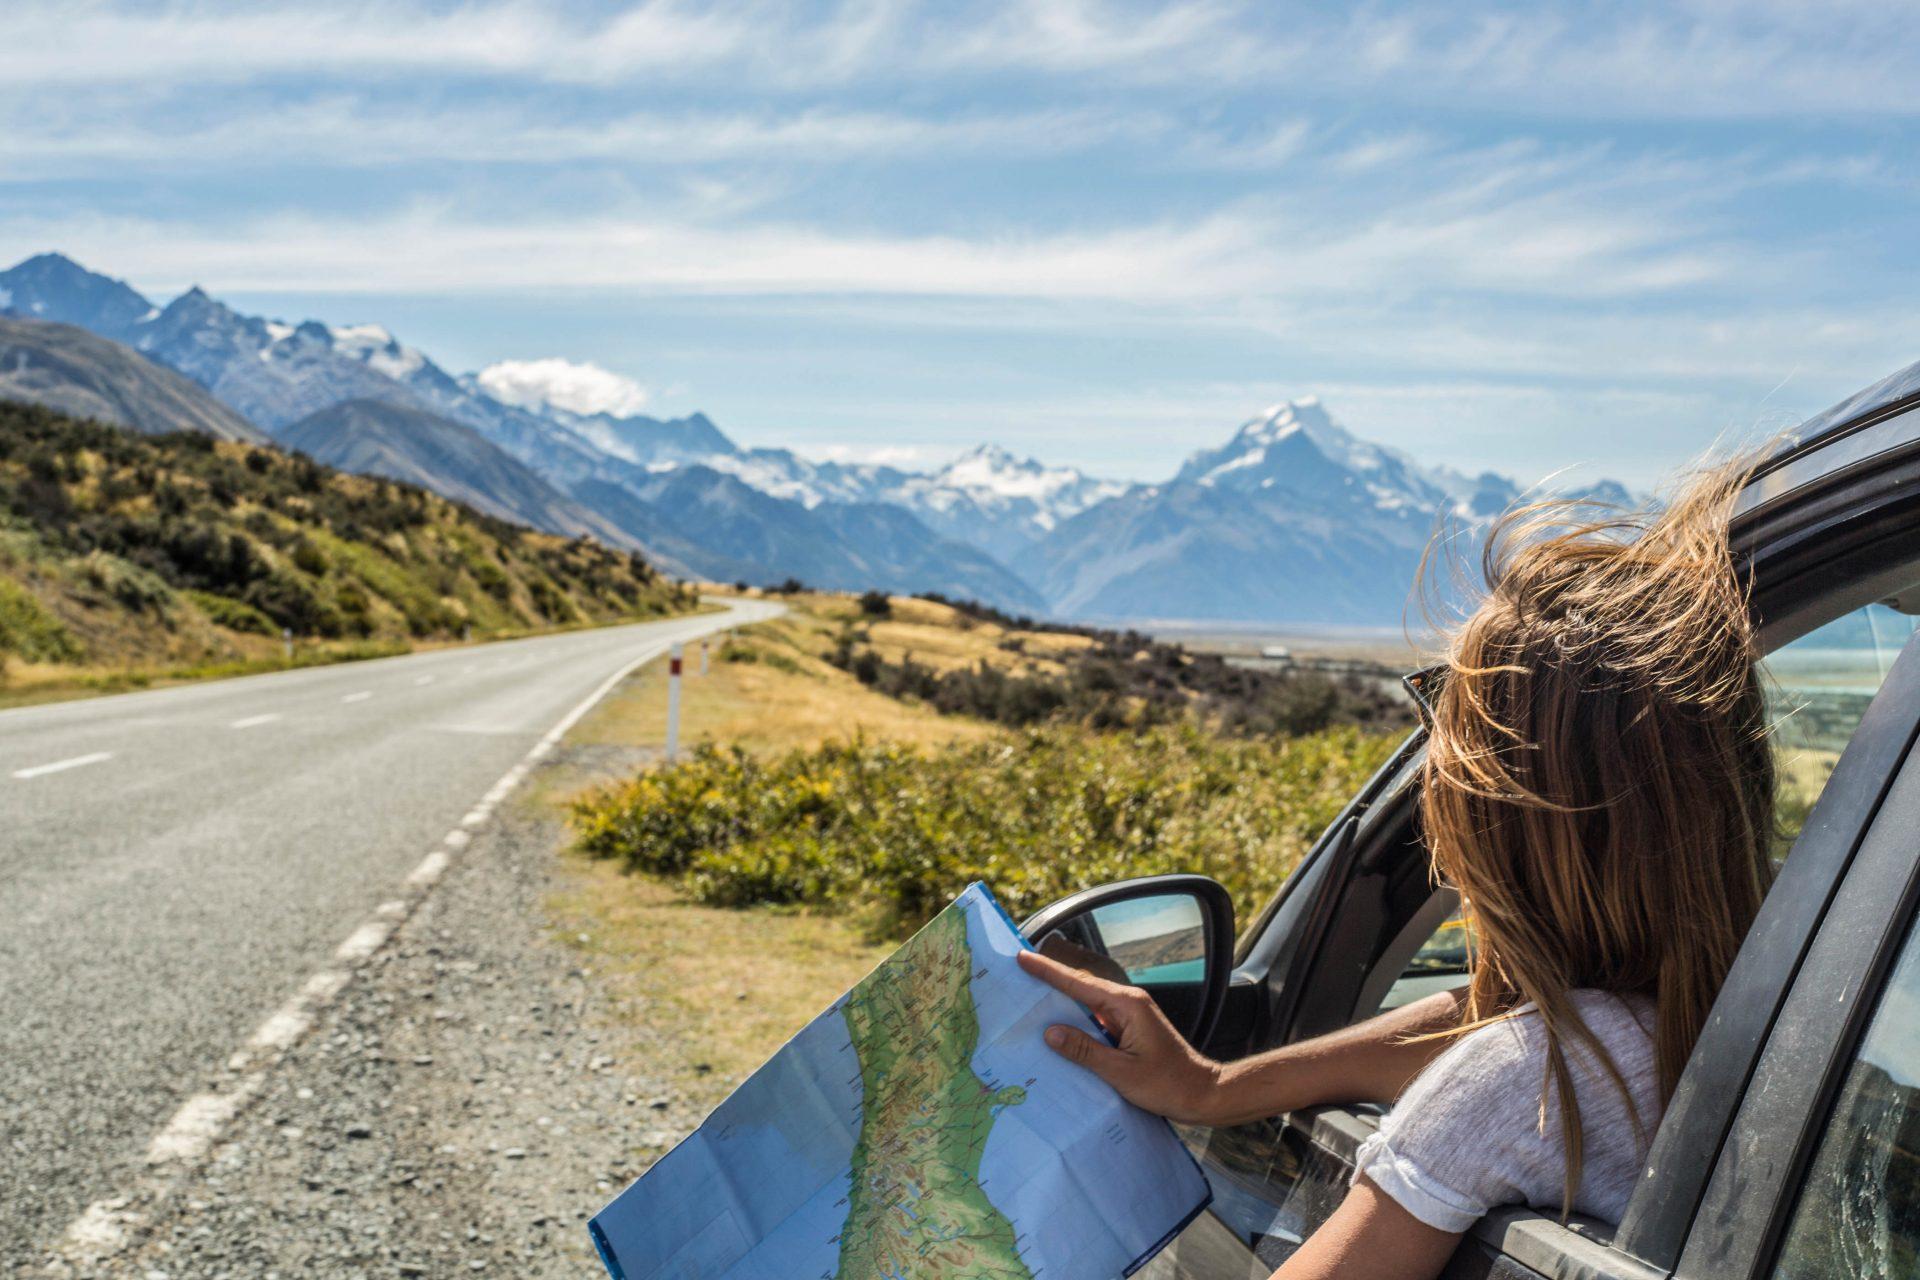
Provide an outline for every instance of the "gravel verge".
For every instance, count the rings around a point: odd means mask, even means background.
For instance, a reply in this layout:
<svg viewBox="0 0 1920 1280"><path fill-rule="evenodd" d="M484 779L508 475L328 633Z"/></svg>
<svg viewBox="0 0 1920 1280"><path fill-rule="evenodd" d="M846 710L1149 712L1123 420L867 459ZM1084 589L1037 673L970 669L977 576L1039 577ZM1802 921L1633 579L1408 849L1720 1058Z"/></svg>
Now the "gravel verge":
<svg viewBox="0 0 1920 1280"><path fill-rule="evenodd" d="M595 1210L701 1120L702 1106L664 1084L689 1070L676 1045L626 1005L618 1020L586 961L546 916L566 832L552 805L531 798L508 804L303 1041L272 1071L267 1086L201 1168L179 1185L144 1242L105 1273L143 1279L498 1275L589 1277L601 1273L584 1225ZM530 777L523 795L536 797L556 780L632 767L643 753L564 747Z"/></svg>

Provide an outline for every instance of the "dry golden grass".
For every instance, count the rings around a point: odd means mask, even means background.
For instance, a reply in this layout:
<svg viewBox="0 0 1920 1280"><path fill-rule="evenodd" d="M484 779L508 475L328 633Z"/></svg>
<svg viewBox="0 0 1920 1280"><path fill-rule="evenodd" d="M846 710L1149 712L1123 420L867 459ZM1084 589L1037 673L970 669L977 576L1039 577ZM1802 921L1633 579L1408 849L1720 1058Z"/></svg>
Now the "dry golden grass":
<svg viewBox="0 0 1920 1280"><path fill-rule="evenodd" d="M682 746L690 747L706 741L764 751L817 746L830 739L858 736L921 745L978 739L998 732L984 723L943 716L872 691L824 660L838 626L831 613L803 596L787 616L743 629L737 643L754 661L723 661L718 643L711 649L708 675L701 676L698 645L687 650L682 692ZM596 745L655 746L663 745L667 695L665 661L651 664L606 699L574 730L573 741Z"/></svg>
<svg viewBox="0 0 1920 1280"><path fill-rule="evenodd" d="M857 931L835 918L772 908L724 909L690 903L664 883L621 873L613 864L568 857L565 886L552 901L561 935L587 957L597 976L610 985L623 1016L639 1020L680 1045L671 1067L680 1074L679 1086L704 1107L715 1103L830 1002L878 963L892 948L863 941Z"/></svg>
<svg viewBox="0 0 1920 1280"><path fill-rule="evenodd" d="M852 621L866 628L870 645L885 659L899 661L910 655L916 662L938 670L972 667L981 663L1016 671L1058 673L1064 669L1058 655L1090 648L1093 642L1085 636L1016 630L971 617L947 605L906 597L892 597L890 618L871 619L860 616L856 604L845 602L811 606L836 623Z"/></svg>
<svg viewBox="0 0 1920 1280"><path fill-rule="evenodd" d="M668 883L574 854L566 856L552 908L563 938L588 952L623 1014L675 1039L685 1089L710 1106L892 949L870 943L856 920L779 908L728 909L694 904ZM770 753L852 736L927 746L994 736L994 727L908 705L869 690L824 660L842 623L858 614L857 606L841 596L801 596L783 618L745 628L736 642L754 661L721 661L716 642L704 677L696 645L686 655L682 708L682 746L711 742ZM664 660L650 664L603 701L569 736L577 745L657 748L663 744L667 680ZM568 773L543 798L560 804L595 778ZM995 638L963 632L965 645L992 649ZM895 601L927 613L943 606ZM922 619L904 625L935 627Z"/></svg>

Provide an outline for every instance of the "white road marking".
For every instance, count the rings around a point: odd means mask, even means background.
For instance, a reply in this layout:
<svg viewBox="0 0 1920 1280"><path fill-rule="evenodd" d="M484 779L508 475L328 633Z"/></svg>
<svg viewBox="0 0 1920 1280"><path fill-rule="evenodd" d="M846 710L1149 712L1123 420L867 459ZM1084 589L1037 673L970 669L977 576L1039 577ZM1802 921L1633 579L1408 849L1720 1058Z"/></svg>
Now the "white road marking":
<svg viewBox="0 0 1920 1280"><path fill-rule="evenodd" d="M282 717L277 713L265 713L234 720L229 727L233 729L245 729L273 722L278 720Z"/></svg>
<svg viewBox="0 0 1920 1280"><path fill-rule="evenodd" d="M423 675L416 678L413 682L415 686L423 686L428 685L434 682L435 677L431 675Z"/></svg>
<svg viewBox="0 0 1920 1280"><path fill-rule="evenodd" d="M235 1078L222 1089L190 1097L149 1144L148 1159L153 1172L121 1196L93 1203L66 1229L63 1250L66 1260L92 1266L124 1250L173 1191L177 1179L162 1176L167 1169L181 1170L204 1159L232 1121L265 1086L268 1069L310 1029L317 1017L420 904L450 866L452 857L471 842L470 828L483 825L494 809L593 707L639 667L666 654L673 636L656 643L615 672L549 730L500 780L403 882L403 897L382 904L337 948L331 965L313 974L293 996L264 1021L226 1066ZM372 696L364 691L342 700L355 701Z"/></svg>
<svg viewBox="0 0 1920 1280"><path fill-rule="evenodd" d="M372 695L370 691L360 691L343 696L341 701L348 704L361 702L370 699Z"/></svg>
<svg viewBox="0 0 1920 1280"><path fill-rule="evenodd" d="M23 780L30 779L103 762L112 758L112 752L97 752L45 764L14 770L11 777Z"/></svg>

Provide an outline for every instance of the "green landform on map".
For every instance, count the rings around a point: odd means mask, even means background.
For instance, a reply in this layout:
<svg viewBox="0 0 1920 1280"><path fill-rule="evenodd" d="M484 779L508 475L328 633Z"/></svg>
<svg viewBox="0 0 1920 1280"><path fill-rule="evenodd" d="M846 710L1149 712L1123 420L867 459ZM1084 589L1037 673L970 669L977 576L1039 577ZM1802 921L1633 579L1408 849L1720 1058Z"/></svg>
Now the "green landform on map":
<svg viewBox="0 0 1920 1280"><path fill-rule="evenodd" d="M854 1150L848 1213L841 1231L835 1280L1034 1280L1018 1251L1014 1226L989 1200L978 1179L987 1138L999 1109L1026 1101L1020 1087L994 1088L976 1075L971 1065L980 1034L971 988L973 965L966 914L957 906L946 909L850 993L842 1009L859 1062L863 1089L861 1130Z"/></svg>

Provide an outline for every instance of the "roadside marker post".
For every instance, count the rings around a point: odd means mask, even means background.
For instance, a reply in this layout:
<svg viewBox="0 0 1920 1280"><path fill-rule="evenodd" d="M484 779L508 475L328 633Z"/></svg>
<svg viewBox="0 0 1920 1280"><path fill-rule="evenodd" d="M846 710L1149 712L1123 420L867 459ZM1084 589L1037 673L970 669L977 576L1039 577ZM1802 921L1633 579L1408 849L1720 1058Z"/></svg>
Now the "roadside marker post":
<svg viewBox="0 0 1920 1280"><path fill-rule="evenodd" d="M683 656L683 645L675 642L670 648L667 723L665 755L666 761L671 764L676 760L678 752Z"/></svg>
<svg viewBox="0 0 1920 1280"><path fill-rule="evenodd" d="M293 658L293 643L292 632L290 628L283 627L283 648L285 660L290 664Z"/></svg>
<svg viewBox="0 0 1920 1280"><path fill-rule="evenodd" d="M709 667L709 646L707 640L702 639L700 643L700 674L703 678L708 675Z"/></svg>

